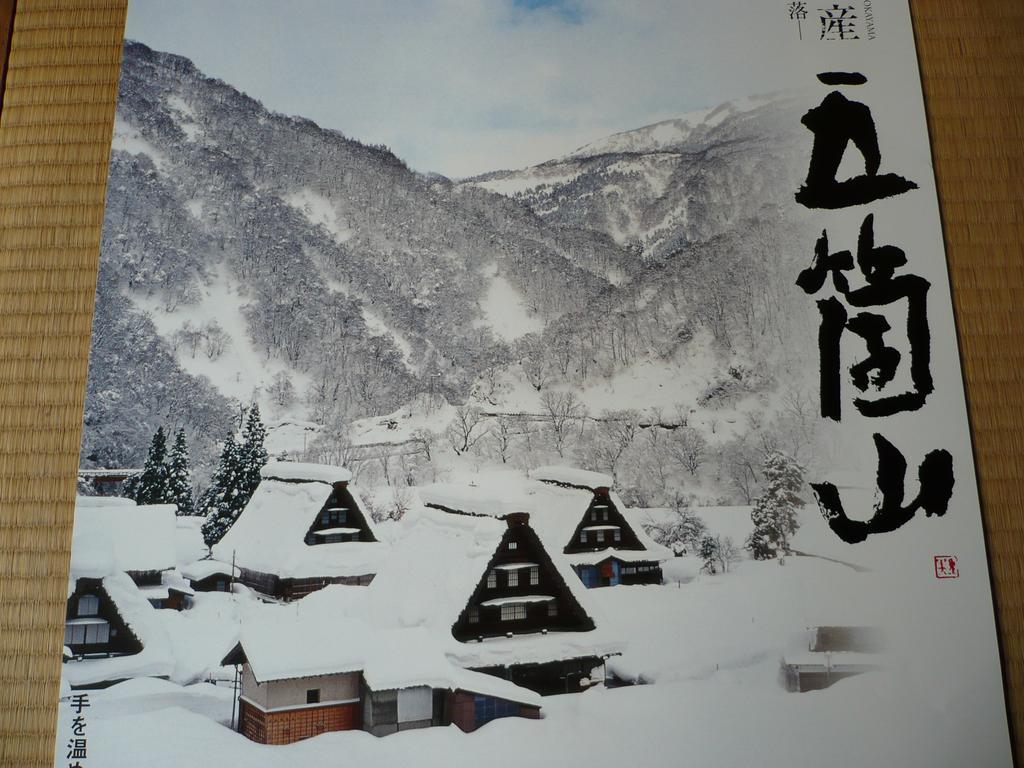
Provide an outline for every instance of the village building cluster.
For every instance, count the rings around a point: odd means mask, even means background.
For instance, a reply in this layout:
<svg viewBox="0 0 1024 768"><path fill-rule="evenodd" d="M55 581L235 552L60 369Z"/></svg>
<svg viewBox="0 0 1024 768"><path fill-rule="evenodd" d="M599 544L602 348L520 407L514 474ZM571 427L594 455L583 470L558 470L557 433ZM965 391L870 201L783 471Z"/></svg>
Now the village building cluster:
<svg viewBox="0 0 1024 768"><path fill-rule="evenodd" d="M582 691L605 680L605 661L625 649L624 639L611 636L587 593L591 587L661 583L661 563L672 555L631 522L607 475L562 467L542 467L510 489L436 484L420 489L421 507L407 514L387 542L381 539L348 471L339 467L272 461L262 469L260 485L229 531L206 557L176 568L174 546L175 507L168 505L142 506L109 497L78 500L65 636L65 677L73 688L103 687L131 677L167 677L174 664L156 610L186 610L197 592L251 590L267 601L295 606L294 620L243 624L237 645L222 659L239 677L237 730L254 741L279 745L333 730L361 729L380 736L407 729L453 724L468 732L502 716L540 717L543 696Z"/></svg>

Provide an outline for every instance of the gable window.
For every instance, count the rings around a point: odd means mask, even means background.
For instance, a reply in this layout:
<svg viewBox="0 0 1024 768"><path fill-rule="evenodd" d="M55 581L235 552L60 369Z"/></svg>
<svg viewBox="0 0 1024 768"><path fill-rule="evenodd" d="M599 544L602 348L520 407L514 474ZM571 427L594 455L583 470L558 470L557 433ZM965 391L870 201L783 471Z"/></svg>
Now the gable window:
<svg viewBox="0 0 1024 768"><path fill-rule="evenodd" d="M320 689L308 689L306 692L306 704L319 703L320 701Z"/></svg>
<svg viewBox="0 0 1024 768"><path fill-rule="evenodd" d="M343 524L347 521L347 509L340 507L331 507L324 510L321 514L320 521L323 526L335 526Z"/></svg>
<svg viewBox="0 0 1024 768"><path fill-rule="evenodd" d="M530 585L537 585L539 582L539 566L534 566L530 568L529 581Z"/></svg>
<svg viewBox="0 0 1024 768"><path fill-rule="evenodd" d="M604 542L604 531L598 530L600 531L596 531L596 540L599 544L600 543Z"/></svg>
<svg viewBox="0 0 1024 768"><path fill-rule="evenodd" d="M598 514L596 510L592 510L590 515L591 521L596 521L597 519L597 514Z"/></svg>
<svg viewBox="0 0 1024 768"><path fill-rule="evenodd" d="M525 604L519 603L506 604L501 606L501 621L507 621L524 620L526 617L526 608Z"/></svg>
<svg viewBox="0 0 1024 768"><path fill-rule="evenodd" d="M547 616L552 617L557 616L557 602L552 601L547 604Z"/></svg>
<svg viewBox="0 0 1024 768"><path fill-rule="evenodd" d="M508 550L516 550L518 547L518 543L514 541L509 541L507 547Z"/></svg>
<svg viewBox="0 0 1024 768"><path fill-rule="evenodd" d="M602 520L606 522L609 518L609 514L607 509L602 510Z"/></svg>
<svg viewBox="0 0 1024 768"><path fill-rule="evenodd" d="M581 531L579 535L579 541L582 543L586 543L587 539L587 535L585 531Z"/></svg>
<svg viewBox="0 0 1024 768"><path fill-rule="evenodd" d="M224 579L218 579L216 582L216 591L224 592L228 591L228 581Z"/></svg>
<svg viewBox="0 0 1024 768"><path fill-rule="evenodd" d="M496 571L492 570L487 574L487 583L486 581L487 588L492 589L497 587L497 575Z"/></svg>
<svg viewBox="0 0 1024 768"><path fill-rule="evenodd" d="M621 531L617 529L616 529L613 534L613 538L615 542L617 542L621 541Z"/></svg>
<svg viewBox="0 0 1024 768"><path fill-rule="evenodd" d="M519 574L518 570L509 570L507 576L507 586L512 587L518 586L519 582Z"/></svg>
<svg viewBox="0 0 1024 768"><path fill-rule="evenodd" d="M477 624L480 620L480 616L479 609L475 607L469 609L468 614L468 622L471 624Z"/></svg>
<svg viewBox="0 0 1024 768"><path fill-rule="evenodd" d="M108 622L101 619L85 621L81 623L69 623L65 625L64 645L95 645L104 644L109 641L110 629Z"/></svg>
<svg viewBox="0 0 1024 768"><path fill-rule="evenodd" d="M84 594L79 597L77 605L77 616L82 617L93 616L97 615L99 606L99 600L96 595L88 594Z"/></svg>

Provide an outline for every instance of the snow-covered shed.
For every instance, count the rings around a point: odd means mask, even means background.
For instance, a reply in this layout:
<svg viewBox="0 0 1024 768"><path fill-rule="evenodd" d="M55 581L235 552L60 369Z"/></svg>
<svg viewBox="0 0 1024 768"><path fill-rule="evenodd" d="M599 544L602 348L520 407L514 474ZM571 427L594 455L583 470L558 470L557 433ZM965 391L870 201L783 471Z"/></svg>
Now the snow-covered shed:
<svg viewBox="0 0 1024 768"><path fill-rule="evenodd" d="M249 502L220 542L213 547L213 558L226 562L234 561L240 570L239 579L248 586L266 595L288 599L298 599L329 584L367 585L371 581L385 555L386 546L377 540L371 520L355 489L350 486L351 473L343 468L311 464L271 461L261 469L261 482Z"/></svg>
<svg viewBox="0 0 1024 768"><path fill-rule="evenodd" d="M603 474L575 468L550 466L537 469L530 474L544 485L532 491L536 498L537 518L536 526L548 545L559 546L587 588L623 584L659 584L662 580L661 563L673 556L671 551L651 539L641 525L629 519L625 505L612 488L612 477Z"/></svg>
<svg viewBox="0 0 1024 768"><path fill-rule="evenodd" d="M70 652L65 661L63 675L74 688L103 687L125 679L137 677L168 677L174 666L169 639L153 607L127 572L146 572L165 562L165 553L145 535L139 535L139 530L151 533L140 521L162 520L162 514L146 508L132 506L100 507L78 505L76 511L66 612L64 644ZM122 517L121 513L140 512L139 520ZM139 545L136 552L130 545L133 540ZM173 511L170 530L173 535Z"/></svg>
<svg viewBox="0 0 1024 768"><path fill-rule="evenodd" d="M208 592L213 591L228 592L233 581L240 576L240 569L236 566L215 559L210 556L193 562L181 567L180 572L183 577L188 580L191 588L195 591Z"/></svg>
<svg viewBox="0 0 1024 768"><path fill-rule="evenodd" d="M454 661L463 667L496 675L543 694L577 691L588 686L595 671L607 656L622 651L622 644L607 636L579 580L561 556L548 551L532 527L530 513L522 507L479 489L433 486L420 490L425 509L406 516L404 532L393 551L390 564L371 586L371 610L381 626L423 627L431 631Z"/></svg>
<svg viewBox="0 0 1024 768"><path fill-rule="evenodd" d="M350 591L334 585L308 598L294 615L244 627L240 642L223 661L242 666L238 731L260 743L285 744L328 731L362 729L379 736L410 729L453 724L468 732L495 718L508 716L539 717L540 699L537 694L503 680L462 669L448 659L439 645L424 628L377 629L363 619L364 602L341 593Z"/></svg>

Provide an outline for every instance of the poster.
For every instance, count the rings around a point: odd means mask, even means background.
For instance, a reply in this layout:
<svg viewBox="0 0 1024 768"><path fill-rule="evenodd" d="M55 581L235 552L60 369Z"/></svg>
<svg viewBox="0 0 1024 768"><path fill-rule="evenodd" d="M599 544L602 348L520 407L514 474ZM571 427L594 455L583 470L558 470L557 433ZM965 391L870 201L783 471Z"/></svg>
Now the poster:
<svg viewBox="0 0 1024 768"><path fill-rule="evenodd" d="M107 191L72 553L55 766L335 765L342 758L368 765L1009 765L1009 744L983 536L925 118L908 9L903 2L512 2L131 4Z"/></svg>

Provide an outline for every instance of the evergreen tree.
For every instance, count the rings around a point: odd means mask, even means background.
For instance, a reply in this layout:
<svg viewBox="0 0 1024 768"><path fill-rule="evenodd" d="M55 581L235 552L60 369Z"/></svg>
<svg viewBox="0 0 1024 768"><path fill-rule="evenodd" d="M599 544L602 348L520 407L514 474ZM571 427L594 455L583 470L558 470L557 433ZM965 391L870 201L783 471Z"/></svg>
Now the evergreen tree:
<svg viewBox="0 0 1024 768"><path fill-rule="evenodd" d="M177 515L182 516L195 514L191 472L189 464L189 455L184 428L178 430L170 454L168 480L168 492L172 500L177 506Z"/></svg>
<svg viewBox="0 0 1024 768"><path fill-rule="evenodd" d="M266 430L261 418L260 412L257 404L253 403L247 416L239 449L240 454L239 459L241 476L240 487L245 496L244 505L255 491L260 481L260 471L268 460L268 454L265 448Z"/></svg>
<svg viewBox="0 0 1024 768"><path fill-rule="evenodd" d="M703 561L703 570L709 574L713 575L718 572L719 552L719 542L716 538L706 534L701 540L699 548L698 555Z"/></svg>
<svg viewBox="0 0 1024 768"><path fill-rule="evenodd" d="M167 464L167 457L166 434L161 425L153 436L143 471L125 491L140 505L148 504L171 503L168 486L168 480L169 468Z"/></svg>
<svg viewBox="0 0 1024 768"><path fill-rule="evenodd" d="M791 538L798 528L797 510L806 504L800 495L803 485L803 467L791 457L779 451L768 451L764 461L764 492L755 501L751 514L753 529L745 545L755 559L768 559L788 552Z"/></svg>
<svg viewBox="0 0 1024 768"><path fill-rule="evenodd" d="M206 516L202 529L204 540L209 547L221 539L234 522L248 500L249 495L242 493L242 480L241 447L237 444L233 435L229 433L225 439L220 461L209 486L200 499L199 504L199 513Z"/></svg>

